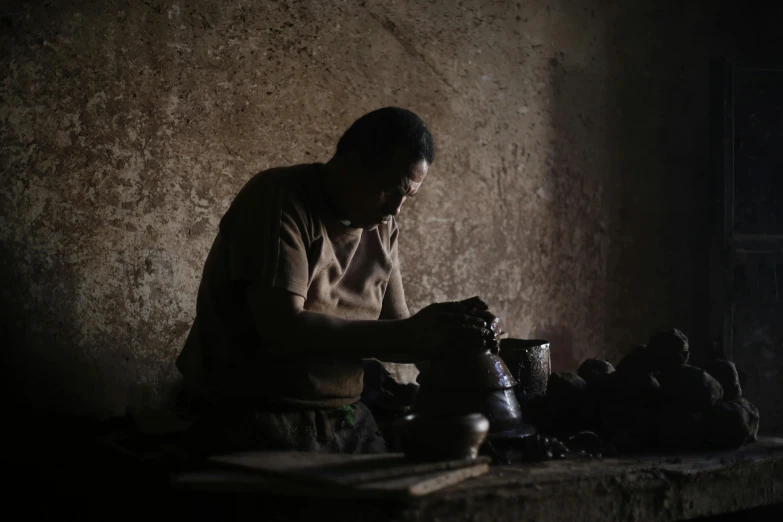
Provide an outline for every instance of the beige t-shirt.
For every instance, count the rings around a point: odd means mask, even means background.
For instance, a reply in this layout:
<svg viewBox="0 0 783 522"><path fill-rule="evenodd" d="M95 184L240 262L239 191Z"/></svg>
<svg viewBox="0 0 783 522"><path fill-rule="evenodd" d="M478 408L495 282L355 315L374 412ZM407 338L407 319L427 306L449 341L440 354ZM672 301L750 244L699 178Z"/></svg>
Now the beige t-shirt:
<svg viewBox="0 0 783 522"><path fill-rule="evenodd" d="M372 231L347 227L331 214L321 194L322 164L310 164L265 171L253 177L239 193L221 220L219 230L206 261L198 294L196 318L177 364L185 379L186 387L207 400L248 400L272 407L329 407L345 405L359 400L362 389L363 373L362 360L339 356L339 346L328 356L296 356L272 355L267 348L263 333L257 330L246 294L247 284L254 283L285 290L304 297L306 310L357 320L402 318L409 315L405 301L397 254L398 229L395 220Z"/></svg>

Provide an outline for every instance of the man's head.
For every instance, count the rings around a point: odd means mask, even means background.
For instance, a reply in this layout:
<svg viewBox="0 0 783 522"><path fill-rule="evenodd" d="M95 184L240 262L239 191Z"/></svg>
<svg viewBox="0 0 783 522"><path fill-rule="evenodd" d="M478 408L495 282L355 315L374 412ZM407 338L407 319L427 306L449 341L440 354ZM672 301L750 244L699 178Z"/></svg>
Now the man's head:
<svg viewBox="0 0 783 522"><path fill-rule="evenodd" d="M353 226L368 229L374 228L397 215L406 198L415 195L434 160L434 146L432 136L421 119L410 111L395 107L386 107L366 114L354 122L339 141L333 163L339 165L340 185L337 204L344 218L350 220Z"/></svg>

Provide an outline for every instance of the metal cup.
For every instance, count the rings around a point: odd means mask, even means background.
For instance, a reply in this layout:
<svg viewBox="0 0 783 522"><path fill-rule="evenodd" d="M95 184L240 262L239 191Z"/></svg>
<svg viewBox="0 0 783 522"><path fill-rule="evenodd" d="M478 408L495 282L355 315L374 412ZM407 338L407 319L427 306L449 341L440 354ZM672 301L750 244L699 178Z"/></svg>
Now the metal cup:
<svg viewBox="0 0 783 522"><path fill-rule="evenodd" d="M550 348L548 340L532 340L507 338L501 340L499 355L506 365L517 383L514 388L518 401L522 403L534 396L545 394L548 380L551 370Z"/></svg>

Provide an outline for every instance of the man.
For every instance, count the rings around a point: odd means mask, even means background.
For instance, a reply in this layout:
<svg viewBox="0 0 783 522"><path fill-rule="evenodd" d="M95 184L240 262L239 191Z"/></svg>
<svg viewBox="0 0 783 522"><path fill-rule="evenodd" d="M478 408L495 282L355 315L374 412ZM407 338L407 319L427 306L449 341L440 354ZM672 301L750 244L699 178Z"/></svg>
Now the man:
<svg viewBox="0 0 783 522"><path fill-rule="evenodd" d="M384 442L367 408L360 401L364 358L403 362L426 360L452 344L482 346L491 335L482 319L461 313L454 303L432 304L411 317L406 306L398 258L398 229L395 219L406 199L417 194L435 157L432 136L418 116L402 108L386 107L362 116L342 135L331 161L273 169L257 174L241 190L222 219L206 262L198 295L196 319L177 363L190 396L200 407L192 438L203 453L266 449L342 452L384 452Z"/></svg>

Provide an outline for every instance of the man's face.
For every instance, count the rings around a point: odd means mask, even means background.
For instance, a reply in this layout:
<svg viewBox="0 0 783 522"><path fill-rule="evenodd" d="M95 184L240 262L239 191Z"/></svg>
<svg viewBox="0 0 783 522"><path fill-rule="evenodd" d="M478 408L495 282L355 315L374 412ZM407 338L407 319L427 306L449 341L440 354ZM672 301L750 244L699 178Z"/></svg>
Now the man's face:
<svg viewBox="0 0 783 522"><path fill-rule="evenodd" d="M429 165L425 160L411 160L407 156L399 155L389 166L377 171L358 171L353 174L347 200L350 211L350 219L353 226L370 230L388 222L399 214L403 204L408 197L413 197L418 191L427 173Z"/></svg>

